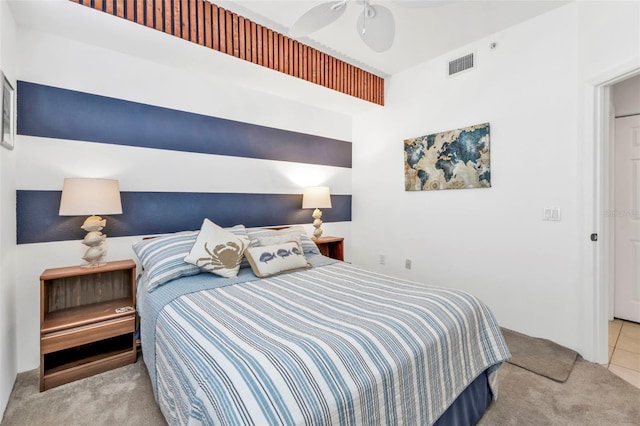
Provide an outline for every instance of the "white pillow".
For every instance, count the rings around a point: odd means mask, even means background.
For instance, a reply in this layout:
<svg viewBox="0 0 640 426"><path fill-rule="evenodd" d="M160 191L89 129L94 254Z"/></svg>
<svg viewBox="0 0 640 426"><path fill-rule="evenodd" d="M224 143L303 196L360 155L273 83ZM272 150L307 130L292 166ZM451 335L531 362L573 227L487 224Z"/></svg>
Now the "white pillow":
<svg viewBox="0 0 640 426"><path fill-rule="evenodd" d="M185 262L198 266L200 268L223 277L233 277L237 276L244 253L250 242L247 238L241 238L226 230L205 218L200 231L189 253L184 259Z"/></svg>
<svg viewBox="0 0 640 426"><path fill-rule="evenodd" d="M307 261L304 255L300 244L296 242L286 242L288 243L257 247L249 247L245 252L253 271L256 276L263 278L286 272L309 268L311 266Z"/></svg>
<svg viewBox="0 0 640 426"><path fill-rule="evenodd" d="M296 242L300 243L301 232L298 230L282 230L275 232L264 235L259 235L255 238L258 240L260 246L267 246L281 244L288 242Z"/></svg>
<svg viewBox="0 0 640 426"><path fill-rule="evenodd" d="M259 238L264 238L264 237L277 235L281 233L298 233L300 244L304 253L314 253L318 254L320 253L318 248L314 242L306 233L306 232L302 226L291 226L280 230L276 230L267 228L247 228L246 231L251 242L251 247L256 247L261 245Z"/></svg>

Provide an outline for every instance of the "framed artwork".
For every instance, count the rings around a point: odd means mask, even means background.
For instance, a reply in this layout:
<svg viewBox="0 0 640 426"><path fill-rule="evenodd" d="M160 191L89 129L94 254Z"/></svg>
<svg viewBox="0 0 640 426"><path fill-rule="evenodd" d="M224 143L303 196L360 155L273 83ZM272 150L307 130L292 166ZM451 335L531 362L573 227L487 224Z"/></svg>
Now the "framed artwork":
<svg viewBox="0 0 640 426"><path fill-rule="evenodd" d="M0 73L2 76L2 139L0 142L3 146L9 149L14 149L15 117L15 91L7 79L4 73Z"/></svg>
<svg viewBox="0 0 640 426"><path fill-rule="evenodd" d="M452 189L483 188L491 187L490 160L490 123L485 123L459 129L436 133L405 140L404 147L405 191L418 191Z"/></svg>

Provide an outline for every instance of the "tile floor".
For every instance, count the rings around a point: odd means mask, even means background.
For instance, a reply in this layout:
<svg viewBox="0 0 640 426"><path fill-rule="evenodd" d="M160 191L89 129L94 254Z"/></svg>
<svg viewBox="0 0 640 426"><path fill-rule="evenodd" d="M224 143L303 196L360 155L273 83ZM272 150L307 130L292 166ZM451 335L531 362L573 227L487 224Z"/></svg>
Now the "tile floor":
<svg viewBox="0 0 640 426"><path fill-rule="evenodd" d="M608 369L615 374L639 388L640 388L640 324L623 320L615 319L609 322L609 360Z"/></svg>

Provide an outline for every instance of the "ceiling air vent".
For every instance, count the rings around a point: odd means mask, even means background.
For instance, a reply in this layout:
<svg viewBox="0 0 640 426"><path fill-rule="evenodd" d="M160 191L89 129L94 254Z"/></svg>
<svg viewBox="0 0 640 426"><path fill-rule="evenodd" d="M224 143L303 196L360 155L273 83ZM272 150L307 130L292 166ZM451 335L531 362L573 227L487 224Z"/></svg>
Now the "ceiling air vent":
<svg viewBox="0 0 640 426"><path fill-rule="evenodd" d="M474 68L475 64L474 59L474 53L469 54L453 60L449 62L448 75L451 76L460 72Z"/></svg>

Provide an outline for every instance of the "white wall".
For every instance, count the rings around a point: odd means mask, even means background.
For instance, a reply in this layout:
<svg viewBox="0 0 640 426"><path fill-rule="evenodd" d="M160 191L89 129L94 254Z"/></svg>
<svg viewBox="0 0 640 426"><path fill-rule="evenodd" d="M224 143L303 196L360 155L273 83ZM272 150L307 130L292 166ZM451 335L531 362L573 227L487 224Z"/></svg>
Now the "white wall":
<svg viewBox="0 0 640 426"><path fill-rule="evenodd" d="M24 28L19 28L19 80L49 85L272 127L351 141L351 116L242 87L216 77L215 73L198 71L190 64L184 67L136 57L62 37ZM64 176L110 177L119 179L121 191L170 191L279 193L300 194L305 185L329 184L334 194L351 194L351 169L344 168L160 150L35 137L19 136L16 143L17 161L16 183L18 189L61 190ZM19 245L17 250L18 372L35 368L39 365L39 275L46 268L79 264L83 248L79 241ZM130 245L140 237L110 238L107 242L108 260L134 258ZM323 226L326 235L335 234L350 238L350 223L328 223ZM194 54L206 53L206 58L193 57L194 63L198 60L207 61L207 67L215 67L215 57L209 49L195 49ZM171 56L171 50L159 49L163 55ZM159 41L165 36L156 32Z"/></svg>
<svg viewBox="0 0 640 426"><path fill-rule="evenodd" d="M15 208L1 208L0 213L0 420L2 417L15 379L17 366L16 355L16 317L15 294L15 232L16 228L15 213ZM16 25L10 10L6 2L2 1L0 5L0 68L15 89L16 82L15 49ZM15 206L15 153L0 146L0 205L5 206Z"/></svg>
<svg viewBox="0 0 640 426"><path fill-rule="evenodd" d="M583 181L584 140L579 135L585 125L581 81L608 66L625 61L638 50L638 37L628 40L638 29L638 3L617 4L610 10L603 4L570 4L392 77L384 110L362 115L354 119L353 240L358 249L352 261L378 270L439 285L469 290L487 303L503 326L533 335L549 338L596 359L585 323L588 287L583 272L590 261L584 257L588 236L585 232L585 187L590 183ZM492 189L404 192L403 139L463 127L490 121ZM477 52L477 69L451 78L445 76L447 61L472 51ZM606 33L620 45L600 47L607 51L604 59L599 56L598 46L586 49L584 37L595 43ZM542 222L544 207L560 207L563 213L561 222ZM414 261L412 270L403 269L406 257ZM378 264L380 254L386 255L386 266ZM490 49L491 42L497 42L497 49Z"/></svg>

